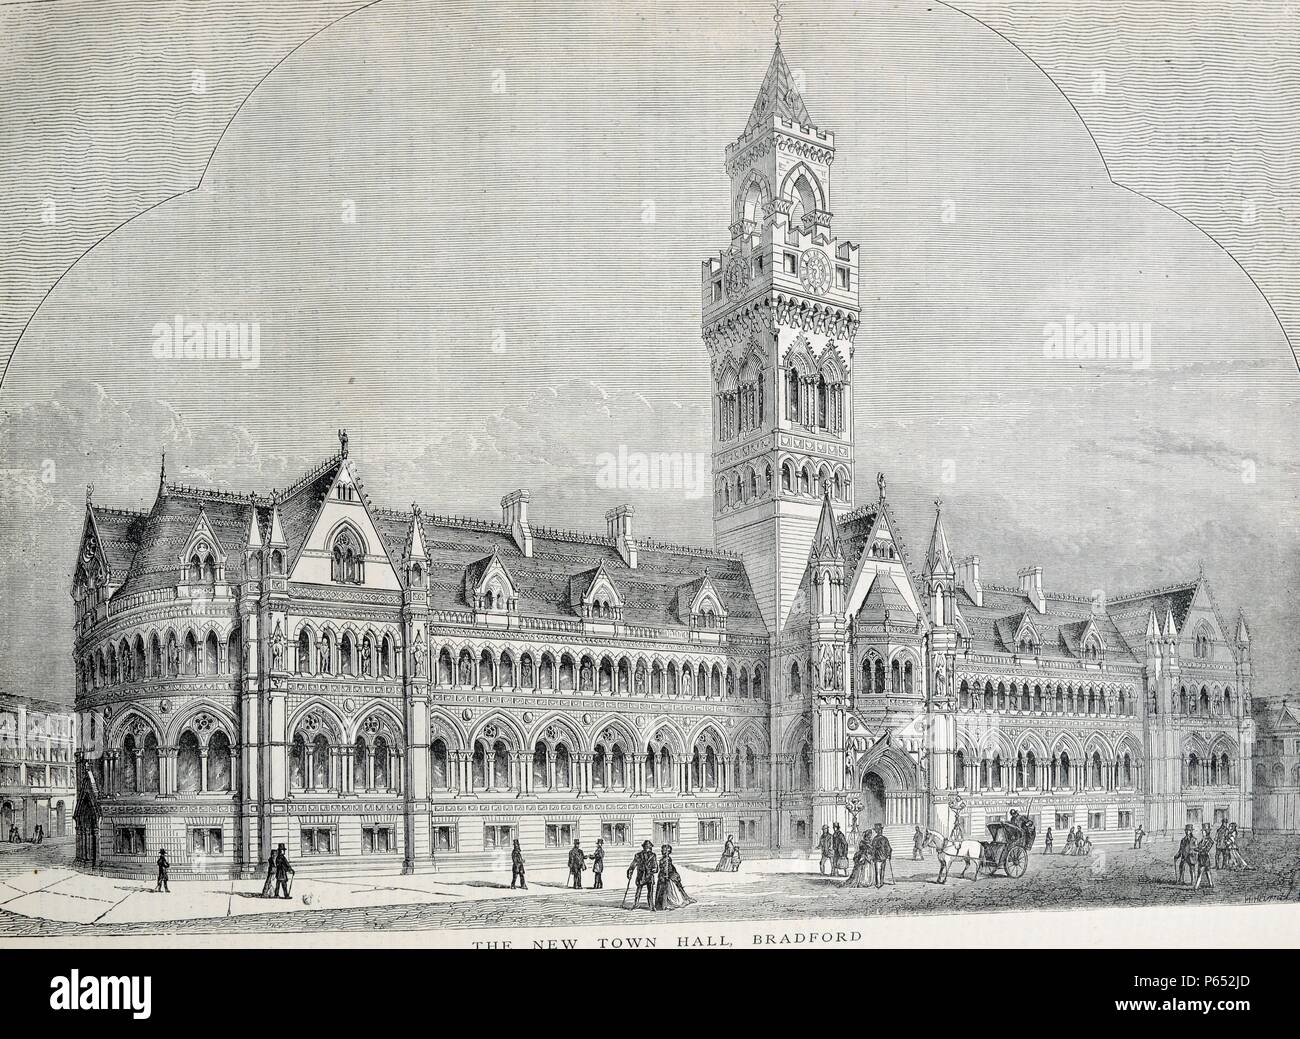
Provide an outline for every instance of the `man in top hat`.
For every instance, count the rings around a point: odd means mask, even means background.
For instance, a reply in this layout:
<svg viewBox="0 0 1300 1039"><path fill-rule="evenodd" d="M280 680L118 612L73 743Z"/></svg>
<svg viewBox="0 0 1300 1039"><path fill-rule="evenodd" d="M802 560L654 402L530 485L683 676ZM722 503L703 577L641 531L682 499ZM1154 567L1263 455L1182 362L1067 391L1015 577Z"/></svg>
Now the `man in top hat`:
<svg viewBox="0 0 1300 1039"><path fill-rule="evenodd" d="M160 848L160 852L157 860L157 873L156 892L162 892L169 893L168 879L169 875L169 863L165 848Z"/></svg>
<svg viewBox="0 0 1300 1039"><path fill-rule="evenodd" d="M293 875L295 871L289 863L285 851L285 844L279 844L277 848L275 865L276 875L276 880L274 892L274 897L290 898L289 886L290 884L289 877ZM281 889L284 893L280 895Z"/></svg>
<svg viewBox="0 0 1300 1039"><path fill-rule="evenodd" d="M603 863L605 851L603 845L603 838L598 838L595 850L592 855L588 856L592 861L593 881L593 889L599 889L603 888Z"/></svg>
<svg viewBox="0 0 1300 1039"><path fill-rule="evenodd" d="M1227 820L1223 819L1214 835L1215 840L1214 865L1215 869L1221 870L1227 867L1227 846L1228 824Z"/></svg>
<svg viewBox="0 0 1300 1039"><path fill-rule="evenodd" d="M1134 832L1134 846L1135 850L1140 850L1145 836L1145 832L1143 827L1139 822L1139 824Z"/></svg>
<svg viewBox="0 0 1300 1039"><path fill-rule="evenodd" d="M1180 886L1184 881L1184 873L1188 873L1188 883L1194 882L1196 877L1196 865L1197 853L1193 825L1187 824L1174 858L1178 868L1178 882Z"/></svg>
<svg viewBox="0 0 1300 1039"><path fill-rule="evenodd" d="M527 890L525 871L525 861L520 846L519 839L514 839L511 854L512 877L510 887L514 890L517 881L522 890Z"/></svg>
<svg viewBox="0 0 1300 1039"><path fill-rule="evenodd" d="M838 822L833 823L832 843L834 860L833 861L832 876L840 875L847 876L850 866L848 841Z"/></svg>
<svg viewBox="0 0 1300 1039"><path fill-rule="evenodd" d="M871 839L871 851L874 883L877 888L883 887L885 880L885 871L892 857L892 848L888 839L883 832L883 823L877 822L873 826L874 833Z"/></svg>
<svg viewBox="0 0 1300 1039"><path fill-rule="evenodd" d="M920 861L923 857L923 849L925 838L925 832L921 826L917 824L913 838L913 849L912 858Z"/></svg>
<svg viewBox="0 0 1300 1039"><path fill-rule="evenodd" d="M568 867L574 889L582 889L582 874L586 867L586 857L580 846L580 841L576 838L568 856Z"/></svg>
<svg viewBox="0 0 1300 1039"><path fill-rule="evenodd" d="M1215 836L1209 823L1204 823L1201 839L1196 848L1196 858L1197 866L1194 890L1198 890L1203 886L1208 886L1212 891L1214 887L1212 869L1215 864Z"/></svg>
<svg viewBox="0 0 1300 1039"><path fill-rule="evenodd" d="M643 887L646 891L647 907L654 912L655 876L658 869L658 861L653 849L653 842L646 840L642 844L642 850L635 855L627 871L627 876L630 881L635 874L636 891L632 908L636 909Z"/></svg>

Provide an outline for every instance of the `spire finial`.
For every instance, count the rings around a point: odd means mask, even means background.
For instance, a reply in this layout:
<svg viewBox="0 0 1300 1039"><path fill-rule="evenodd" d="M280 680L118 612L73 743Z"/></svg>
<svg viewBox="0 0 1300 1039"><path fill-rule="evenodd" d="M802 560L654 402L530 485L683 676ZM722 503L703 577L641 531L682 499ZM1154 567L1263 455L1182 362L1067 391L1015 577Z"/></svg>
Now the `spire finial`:
<svg viewBox="0 0 1300 1039"><path fill-rule="evenodd" d="M339 429L338 434L340 445L340 456L345 459L348 457L349 439L346 429Z"/></svg>
<svg viewBox="0 0 1300 1039"><path fill-rule="evenodd" d="M877 473L877 480L880 500L883 501L885 499L886 485L886 474L882 471Z"/></svg>
<svg viewBox="0 0 1300 1039"><path fill-rule="evenodd" d="M783 19L781 9L782 5L781 0L777 0L772 5L774 9L774 27L776 44L779 48L781 39L781 24Z"/></svg>
<svg viewBox="0 0 1300 1039"><path fill-rule="evenodd" d="M936 512L941 512L943 503L942 499L935 499L934 504L936 508Z"/></svg>

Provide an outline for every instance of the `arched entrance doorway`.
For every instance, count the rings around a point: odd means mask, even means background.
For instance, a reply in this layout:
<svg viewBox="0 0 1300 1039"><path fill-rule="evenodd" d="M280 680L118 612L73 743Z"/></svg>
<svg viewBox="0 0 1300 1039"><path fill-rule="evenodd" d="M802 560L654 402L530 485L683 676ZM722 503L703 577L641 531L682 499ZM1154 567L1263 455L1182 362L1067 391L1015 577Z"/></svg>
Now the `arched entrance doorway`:
<svg viewBox="0 0 1300 1039"><path fill-rule="evenodd" d="M877 822L885 823L886 814L886 800L885 783L881 776L875 771L870 771L864 774L862 782L862 792L865 805L863 813L862 829L869 829Z"/></svg>

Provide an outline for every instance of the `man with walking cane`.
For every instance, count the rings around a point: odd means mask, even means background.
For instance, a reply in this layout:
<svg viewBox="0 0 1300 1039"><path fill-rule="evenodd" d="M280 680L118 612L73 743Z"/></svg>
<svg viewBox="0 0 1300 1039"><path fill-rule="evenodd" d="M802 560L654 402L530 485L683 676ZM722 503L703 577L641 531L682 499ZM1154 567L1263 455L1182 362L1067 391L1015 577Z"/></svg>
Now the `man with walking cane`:
<svg viewBox="0 0 1300 1039"><path fill-rule="evenodd" d="M582 889L582 873L586 868L585 855L581 849L579 840L575 839L568 856L568 868L574 889Z"/></svg>
<svg viewBox="0 0 1300 1039"><path fill-rule="evenodd" d="M627 871L629 889L635 874L636 888L632 909L636 910L642 889L646 889L647 909L655 910L654 890L655 884L655 875L658 869L658 862L653 850L653 843L647 839L642 845L642 850L635 855ZM623 903L625 907L627 890L625 889Z"/></svg>

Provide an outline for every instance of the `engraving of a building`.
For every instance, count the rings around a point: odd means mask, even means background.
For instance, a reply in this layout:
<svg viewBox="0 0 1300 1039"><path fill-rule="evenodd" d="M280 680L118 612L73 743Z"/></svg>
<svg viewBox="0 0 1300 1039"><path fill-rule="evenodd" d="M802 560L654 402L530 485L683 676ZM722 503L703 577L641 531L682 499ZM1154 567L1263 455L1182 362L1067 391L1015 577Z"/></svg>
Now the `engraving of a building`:
<svg viewBox="0 0 1300 1039"><path fill-rule="evenodd" d="M725 152L734 206L728 246L702 265L703 336L712 367L715 550L664 545L644 537L627 505L608 510L602 535L538 527L525 490L504 497L500 519L463 519L373 505L343 433L339 451L286 490L251 496L161 483L147 514L88 504L75 580L81 814L96 836L81 856L109 869L146 870L164 846L177 870L219 874L256 870L280 842L309 866L501 868L514 838L539 861L601 838L613 854L649 838L688 855L734 834L749 851L806 852L824 824L951 827L960 813L969 833L1015 806L1047 825L1125 841L1135 825L1166 832L1223 815L1251 826L1252 737L1249 638L1244 619L1225 624L1205 579L1108 600L1051 591L1038 565L1022 569L1014 586L983 581L978 557L954 555L938 512L925 556L913 559L891 509L883 474L867 495L856 486L852 359L860 321L858 247L832 232L833 134L814 126L778 45L744 133Z"/></svg>

